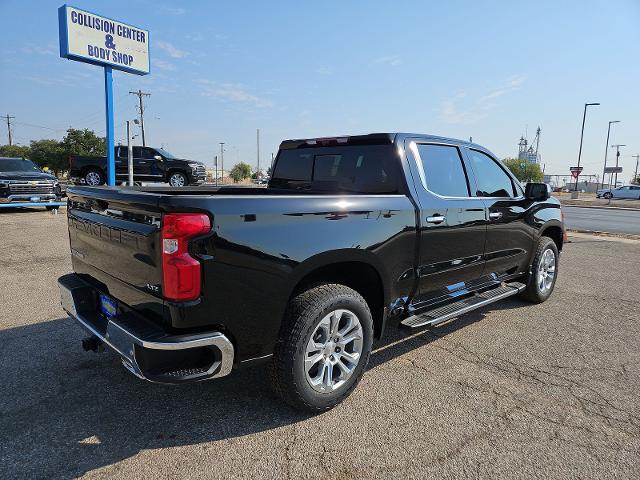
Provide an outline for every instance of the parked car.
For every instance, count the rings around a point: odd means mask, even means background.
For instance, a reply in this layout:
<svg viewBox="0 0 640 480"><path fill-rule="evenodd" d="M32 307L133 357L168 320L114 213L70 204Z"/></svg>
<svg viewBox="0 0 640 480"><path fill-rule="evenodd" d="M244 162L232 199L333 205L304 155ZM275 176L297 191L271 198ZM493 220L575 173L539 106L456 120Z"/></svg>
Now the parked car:
<svg viewBox="0 0 640 480"><path fill-rule="evenodd" d="M267 188L192 186L187 195L166 187L115 188L74 186L69 189L68 220L73 272L59 279L63 308L89 332L83 347L95 350L102 342L120 355L125 366L139 378L164 383L194 382L228 375L233 368L268 362L275 391L287 402L300 409L323 411L339 403L356 387L366 368L374 338L381 338L386 328L434 326L475 309L517 294L534 304L547 300L555 287L564 234L560 205L545 184L528 183L525 189L491 152L479 145L453 139L415 134L375 134L359 136L283 141Z"/></svg>
<svg viewBox="0 0 640 480"><path fill-rule="evenodd" d="M61 194L60 186L56 177L52 174L44 172L30 160L21 158L0 157L0 203L4 204L17 203L51 203L56 202ZM58 206L49 206L45 205L47 209L54 209Z"/></svg>
<svg viewBox="0 0 640 480"><path fill-rule="evenodd" d="M597 190L596 195L597 198L601 198L609 199L613 198L630 199L640 199L640 186L629 185L627 186L623 186L612 189L609 188Z"/></svg>
<svg viewBox="0 0 640 480"><path fill-rule="evenodd" d="M143 181L168 183L172 186L182 186L198 184L204 182L206 175L204 163L178 158L161 148L133 146L132 150L133 158L134 181L139 182ZM84 184L94 186L106 184L107 173L106 171L107 157L85 156L69 156L69 178L75 183ZM116 180L126 181L128 177L128 146L115 146L115 158Z"/></svg>

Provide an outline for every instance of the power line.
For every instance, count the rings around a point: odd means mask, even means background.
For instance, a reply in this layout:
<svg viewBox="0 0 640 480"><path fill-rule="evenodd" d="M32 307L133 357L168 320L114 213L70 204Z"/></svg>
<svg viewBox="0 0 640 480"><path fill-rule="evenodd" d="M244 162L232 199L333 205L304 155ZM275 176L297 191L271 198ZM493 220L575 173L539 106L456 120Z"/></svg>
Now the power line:
<svg viewBox="0 0 640 480"><path fill-rule="evenodd" d="M142 140L143 146L146 146L145 138L144 121L144 113L143 96L151 96L151 93L143 92L140 88L137 92L131 91L128 93L138 96L139 102L139 110L140 120L142 135Z"/></svg>
<svg viewBox="0 0 640 480"><path fill-rule="evenodd" d="M8 134L8 142L9 146L11 146L13 142L12 141L11 120L12 119L16 118L13 116L9 116L9 114L8 113L5 117L7 122Z"/></svg>

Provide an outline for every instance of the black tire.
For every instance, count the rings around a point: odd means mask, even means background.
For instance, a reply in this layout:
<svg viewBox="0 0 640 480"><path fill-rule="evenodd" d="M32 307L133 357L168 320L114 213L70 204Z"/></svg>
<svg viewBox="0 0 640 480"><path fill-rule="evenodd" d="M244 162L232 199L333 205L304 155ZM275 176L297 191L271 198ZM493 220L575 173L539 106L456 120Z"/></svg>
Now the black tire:
<svg viewBox="0 0 640 480"><path fill-rule="evenodd" d="M530 273L527 282L527 288L519 295L524 299L533 303L541 303L547 300L554 290L558 275L559 257L558 249L553 239L544 236L540 238L534 255ZM541 266L541 262L545 261L545 253L549 250L553 253L554 261L554 274L550 286L546 288L542 288L540 284L540 279L538 273Z"/></svg>
<svg viewBox="0 0 640 480"><path fill-rule="evenodd" d="M178 187L186 186L189 184L187 175L183 172L179 171L171 171L169 175L167 182L172 186L180 186Z"/></svg>
<svg viewBox="0 0 640 480"><path fill-rule="evenodd" d="M95 168L93 168L86 171L83 178L84 178L86 184L92 186L102 185L105 184L105 177L104 173L100 170Z"/></svg>
<svg viewBox="0 0 640 480"><path fill-rule="evenodd" d="M46 206L46 209L47 211L58 210L59 207L57 206Z"/></svg>
<svg viewBox="0 0 640 480"><path fill-rule="evenodd" d="M607 192L603 194L603 196L605 199L609 199L613 198L613 194L609 192Z"/></svg>
<svg viewBox="0 0 640 480"><path fill-rule="evenodd" d="M363 297L353 289L339 284L321 284L312 287L296 295L290 302L287 308L270 368L271 381L276 394L287 403L297 409L313 412L321 412L332 408L344 400L355 388L363 375L369 359L373 338L373 322L369 308ZM307 378L309 372L305 370L305 358L309 358L306 349L312 335L326 316L339 309L354 313L362 328L362 350L350 376L337 388L329 392L320 392L315 389ZM341 377L343 373L339 373L336 379Z"/></svg>

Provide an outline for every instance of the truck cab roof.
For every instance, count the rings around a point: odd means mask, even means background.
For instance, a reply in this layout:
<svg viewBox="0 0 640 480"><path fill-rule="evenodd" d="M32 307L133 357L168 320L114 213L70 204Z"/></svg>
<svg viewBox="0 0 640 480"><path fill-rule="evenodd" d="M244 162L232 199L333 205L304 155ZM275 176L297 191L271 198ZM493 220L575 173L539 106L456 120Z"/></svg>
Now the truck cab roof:
<svg viewBox="0 0 640 480"><path fill-rule="evenodd" d="M429 142L444 143L475 148L486 151L486 148L472 142L453 138L434 135L404 132L384 132L359 135L340 135L332 137L307 138L303 139L288 139L281 142L280 149L287 149L304 148L334 145L369 145L392 144L395 142L400 142L407 138L419 138Z"/></svg>

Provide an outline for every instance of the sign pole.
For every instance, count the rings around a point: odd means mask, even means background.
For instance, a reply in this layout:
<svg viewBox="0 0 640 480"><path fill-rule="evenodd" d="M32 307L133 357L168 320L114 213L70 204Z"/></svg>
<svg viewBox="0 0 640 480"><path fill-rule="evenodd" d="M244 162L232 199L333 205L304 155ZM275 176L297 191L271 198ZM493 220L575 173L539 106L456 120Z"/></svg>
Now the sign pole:
<svg viewBox="0 0 640 480"><path fill-rule="evenodd" d="M108 186L115 186L115 162L114 151L115 147L114 142L114 124L113 95L112 67L106 65L104 66L105 88L106 130L106 146L107 168L107 177L106 182Z"/></svg>
<svg viewBox="0 0 640 480"><path fill-rule="evenodd" d="M127 120L127 149L128 155L127 153L128 159L128 185L133 187L134 183L133 155L132 151L131 134L130 132L131 130L130 126L131 122L130 120Z"/></svg>

